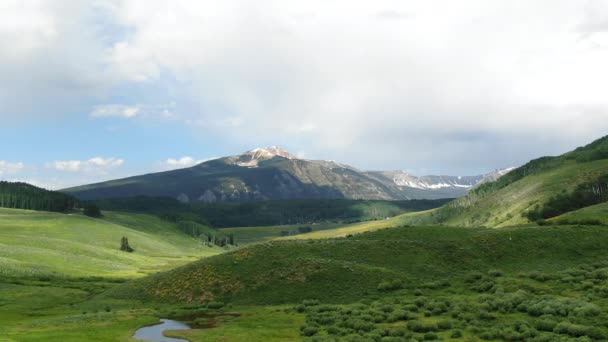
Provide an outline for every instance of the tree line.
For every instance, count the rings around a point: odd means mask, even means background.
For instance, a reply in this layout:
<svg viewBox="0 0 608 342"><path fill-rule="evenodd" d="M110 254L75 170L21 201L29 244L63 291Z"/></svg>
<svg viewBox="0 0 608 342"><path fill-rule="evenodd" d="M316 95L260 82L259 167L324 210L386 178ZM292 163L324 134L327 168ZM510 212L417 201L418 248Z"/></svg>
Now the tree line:
<svg viewBox="0 0 608 342"><path fill-rule="evenodd" d="M547 202L542 205L537 205L531 210L522 214L531 221L537 221L558 216L565 213L608 201L608 175L604 175L591 182L578 185L573 192L563 192L550 198Z"/></svg>
<svg viewBox="0 0 608 342"><path fill-rule="evenodd" d="M46 190L26 183L18 182L14 182L0 181L0 207L18 209L37 210L41 211L64 212L78 207L79 203L75 197L58 192Z"/></svg>

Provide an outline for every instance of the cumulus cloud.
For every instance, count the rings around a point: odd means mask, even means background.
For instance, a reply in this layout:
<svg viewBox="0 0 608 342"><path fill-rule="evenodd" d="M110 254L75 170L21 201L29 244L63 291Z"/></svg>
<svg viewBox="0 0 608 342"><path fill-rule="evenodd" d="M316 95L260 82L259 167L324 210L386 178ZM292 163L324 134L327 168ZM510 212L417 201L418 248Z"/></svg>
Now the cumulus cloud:
<svg viewBox="0 0 608 342"><path fill-rule="evenodd" d="M544 153L555 152L603 134L608 128L608 104L604 92L608 78L608 49L597 49L603 38L581 39L579 30L587 21L603 22L590 16L587 6L567 1L509 2L484 0L456 2L423 1L411 2L378 1L329 3L320 0L303 3L293 1L244 3L240 1L175 3L168 7L164 1L122 1L117 12L119 19L134 30L125 40L115 45L112 54L114 63L131 79L152 81L158 77L158 69L167 69L179 78L188 81L191 96L201 108L190 113L189 122L229 139L245 141L271 135L305 145L310 154L344 159L355 164L365 156L365 162L378 167L396 167L395 163L443 168L465 169L470 162L488 168L534 156L522 141L534 141ZM594 2L593 6L608 7L604 2Z"/></svg>
<svg viewBox="0 0 608 342"><path fill-rule="evenodd" d="M0 53L0 117L5 124L17 120L26 120L32 117L62 117L75 114L75 109L104 94L120 80L107 55L110 47L121 36L110 12L112 1L103 1L85 2L62 0L42 1L0 1L0 45L6 47Z"/></svg>
<svg viewBox="0 0 608 342"><path fill-rule="evenodd" d="M539 0L533 1L466 0L462 1L290 1L227 1L106 0L79 2L57 0L36 2L29 6L1 5L0 10L0 44L17 48L0 53L0 113L10 113L35 103L43 109L52 103L54 115L86 100L92 117L145 117L145 106L155 106L156 93L128 91L145 84L181 103L178 117L174 108L155 111L161 116L182 120L195 133L202 132L232 143L258 145L261 139L274 139L316 157L343 161L364 168L426 168L436 172L467 172L472 169L488 170L521 162L543 154L558 153L608 132L608 99L604 94L608 84L608 4L604 1ZM120 89L121 103L139 103L136 111L132 105L109 105L103 95L110 89ZM31 93L41 94L41 101L31 101ZM165 86L167 78L175 81Z"/></svg>
<svg viewBox="0 0 608 342"><path fill-rule="evenodd" d="M24 169L25 165L23 162L11 162L3 160L0 160L0 176L11 175L17 173L23 169Z"/></svg>
<svg viewBox="0 0 608 342"><path fill-rule="evenodd" d="M131 118L136 116L140 111L140 107L136 106L129 106L113 104L106 105L100 105L96 106L92 112L90 113L90 117L94 118L111 117L116 117Z"/></svg>
<svg viewBox="0 0 608 342"><path fill-rule="evenodd" d="M104 173L111 169L119 167L124 163L124 159L110 158L95 157L88 160L60 160L47 163L46 166L58 171L75 172L100 173Z"/></svg>
<svg viewBox="0 0 608 342"><path fill-rule="evenodd" d="M191 167L197 165L206 161L212 160L217 158L196 159L192 157L188 156L184 156L180 158L169 158L159 164L159 169L163 171Z"/></svg>

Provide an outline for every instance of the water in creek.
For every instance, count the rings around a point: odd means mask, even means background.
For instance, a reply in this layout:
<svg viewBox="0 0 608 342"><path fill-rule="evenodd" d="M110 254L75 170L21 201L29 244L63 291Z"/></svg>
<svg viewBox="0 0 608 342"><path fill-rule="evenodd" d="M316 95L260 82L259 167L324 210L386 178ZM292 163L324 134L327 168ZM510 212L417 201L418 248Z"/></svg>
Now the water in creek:
<svg viewBox="0 0 608 342"><path fill-rule="evenodd" d="M151 326L143 327L137 330L134 335L133 338L151 342L189 342L184 339L167 337L163 335L163 331L168 330L188 330L192 328L184 323L178 321L166 319L161 319L161 324Z"/></svg>

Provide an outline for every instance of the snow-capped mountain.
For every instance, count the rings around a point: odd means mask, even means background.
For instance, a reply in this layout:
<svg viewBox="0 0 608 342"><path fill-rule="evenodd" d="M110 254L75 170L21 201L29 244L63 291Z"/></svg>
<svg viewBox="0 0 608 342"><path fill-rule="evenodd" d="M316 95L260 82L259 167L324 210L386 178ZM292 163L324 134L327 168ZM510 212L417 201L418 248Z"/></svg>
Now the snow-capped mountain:
<svg viewBox="0 0 608 342"><path fill-rule="evenodd" d="M277 146L257 148L236 155L207 161L193 167L145 175L73 188L64 190L83 199L94 199L116 197L129 197L141 195L154 196L170 196L185 202L235 202L256 200L283 199L326 199L333 198L390 200L451 198L465 195L470 189L482 183L496 179L509 170L500 170L486 175L468 176L427 176L417 177L402 171L361 171L351 166L334 161L302 159Z"/></svg>
<svg viewBox="0 0 608 342"><path fill-rule="evenodd" d="M256 148L252 150L244 152L240 155L232 156L236 158L235 164L240 166L247 167L257 167L260 162L271 159L276 157L280 157L288 159L297 159L297 157L284 149L280 147L276 146L271 146L264 148Z"/></svg>

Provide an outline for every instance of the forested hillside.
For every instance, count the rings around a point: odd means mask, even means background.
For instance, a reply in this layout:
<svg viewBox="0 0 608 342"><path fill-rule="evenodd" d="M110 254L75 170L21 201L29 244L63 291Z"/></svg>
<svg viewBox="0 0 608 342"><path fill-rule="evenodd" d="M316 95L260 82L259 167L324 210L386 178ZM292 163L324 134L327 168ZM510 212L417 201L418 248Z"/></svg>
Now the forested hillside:
<svg viewBox="0 0 608 342"><path fill-rule="evenodd" d="M484 184L473 190L466 196L451 202L433 212L412 219L411 224L444 224L464 226L477 226L500 227L547 219L606 201L606 193L608 189L608 136L559 156L538 158L512 171L494 182Z"/></svg>
<svg viewBox="0 0 608 342"><path fill-rule="evenodd" d="M36 187L26 183L0 181L0 207L9 208L59 212L64 212L78 206L78 201L75 197L58 192L51 191Z"/></svg>
<svg viewBox="0 0 608 342"><path fill-rule="evenodd" d="M234 227L297 224L305 224L319 222L331 222L350 223L364 221L384 219L405 213L436 208L446 203L452 199L391 201L369 200L347 200L341 199L272 201L261 201L241 203L182 203L175 199L167 197L158 197L136 196L138 197L106 199L93 202L103 210L147 213L157 215L172 222L185 221L194 221L215 227Z"/></svg>

